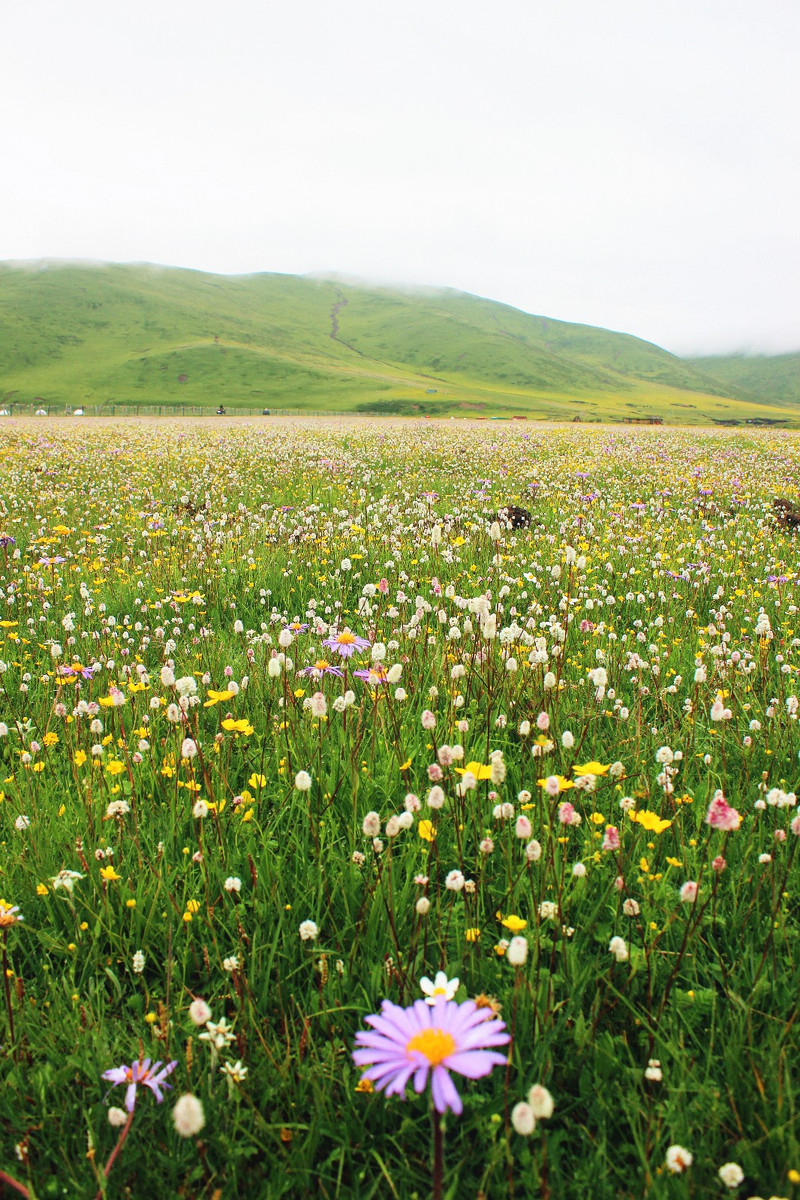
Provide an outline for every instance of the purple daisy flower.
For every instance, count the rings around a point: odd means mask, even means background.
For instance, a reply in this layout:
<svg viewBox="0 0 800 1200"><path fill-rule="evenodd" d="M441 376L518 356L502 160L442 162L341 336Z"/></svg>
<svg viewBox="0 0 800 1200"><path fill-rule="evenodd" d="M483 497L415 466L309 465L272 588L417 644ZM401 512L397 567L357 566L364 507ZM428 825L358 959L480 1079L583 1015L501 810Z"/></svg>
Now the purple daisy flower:
<svg viewBox="0 0 800 1200"><path fill-rule="evenodd" d="M379 663L373 663L370 667L358 670L353 672L354 677L368 682L370 686L375 686L386 683L388 673L385 667Z"/></svg>
<svg viewBox="0 0 800 1200"><path fill-rule="evenodd" d="M412 1076L415 1092L422 1093L430 1076L434 1107L440 1114L449 1109L459 1115L463 1110L462 1102L450 1075L451 1070L469 1078L480 1078L490 1073L494 1066L505 1064L506 1055L486 1048L505 1045L511 1040L503 1021L492 1016L490 1009L480 1008L471 999L461 1004L441 999L431 1006L421 999L404 1009L387 1000L383 1001L380 1014L372 1014L364 1019L375 1032L359 1031L356 1036L357 1049L352 1053L355 1064L369 1067L363 1076L389 1095L402 1095Z"/></svg>
<svg viewBox="0 0 800 1200"><path fill-rule="evenodd" d="M128 1084L125 1099L125 1107L129 1113L133 1112L135 1103L137 1086L141 1084L149 1088L159 1104L164 1098L161 1087L171 1088L171 1085L164 1083L165 1079L177 1067L177 1059L162 1066L160 1059L151 1065L150 1058L134 1062L130 1067L124 1065L104 1071L101 1078L108 1080L114 1085Z"/></svg>
<svg viewBox="0 0 800 1200"><path fill-rule="evenodd" d="M313 664L301 669L297 674L301 676L319 678L326 674L334 675L341 678L345 675L342 669L330 663L324 659L318 659Z"/></svg>
<svg viewBox="0 0 800 1200"><path fill-rule="evenodd" d="M309 624L296 621L289 623L286 627L293 635L305 634L309 628Z"/></svg>
<svg viewBox="0 0 800 1200"><path fill-rule="evenodd" d="M83 666L77 663L69 665L65 664L59 666L56 671L57 677L72 681L79 677L85 680L90 680L93 678L94 668L90 666Z"/></svg>
<svg viewBox="0 0 800 1200"><path fill-rule="evenodd" d="M347 628L322 642L322 646L335 652L344 658L349 658L357 651L362 651L370 647L369 641L354 634Z"/></svg>

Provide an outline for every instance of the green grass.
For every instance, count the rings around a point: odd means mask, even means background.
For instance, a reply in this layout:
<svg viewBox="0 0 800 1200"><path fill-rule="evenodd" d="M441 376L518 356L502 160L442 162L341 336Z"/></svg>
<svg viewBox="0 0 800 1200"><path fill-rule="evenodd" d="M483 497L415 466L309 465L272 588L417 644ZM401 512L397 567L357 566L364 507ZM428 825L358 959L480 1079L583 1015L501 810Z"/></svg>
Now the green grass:
<svg viewBox="0 0 800 1200"><path fill-rule="evenodd" d="M40 268L0 265L0 397L30 404L36 397L51 405L217 406L387 413L407 412L436 416L475 414L592 420L657 415L670 422L695 423L717 419L794 419L794 412L727 396L735 388L660 348L628 335L531 316L510 307L454 291L405 291L274 274L228 277L161 267L53 264Z"/></svg>
<svg viewBox="0 0 800 1200"><path fill-rule="evenodd" d="M513 1037L508 1062L479 1080L457 1079L465 1112L446 1117L444 1195L525 1200L703 1200L724 1195L717 1169L734 1160L746 1175L741 1195L794 1196L791 1171L800 1170L796 1057L800 991L797 803L800 675L796 541L770 519L775 486L795 495L800 446L795 434L337 420L221 423L110 423L91 427L9 422L0 431L3 489L0 550L0 948L5 985L0 991L0 1167L38 1197L240 1196L271 1200L427 1200L432 1188L429 1097L390 1098L359 1089L353 1039L385 997L402 1006L421 998L420 978L442 970L460 981L456 999L493 996ZM125 1094L101 1074L143 1056L176 1062L165 1103L140 1088L129 1134L106 1182L102 1175L119 1135L107 1117ZM514 1131L511 1112L537 1082L553 1092L556 1112L528 1138ZM172 1126L173 1101L185 1092L202 1101L206 1128L184 1141ZM385 648L342 659L321 644L337 622ZM189 1014L197 996L232 1030L217 1055ZM730 833L710 828L705 816L718 788L743 819ZM506 955L510 915L525 921L528 961L516 969ZM457 769L497 751L503 765L465 791ZM352 673L372 658L400 671L399 683L369 685ZM531 509L530 528L493 528L498 508L512 500ZM677 1142L695 1156L689 1172L666 1172L666 1150ZM323 655L349 672L315 679L300 673ZM553 776L582 783L551 797L538 781ZM310 627L282 646L281 630L297 617ZM441 761L443 807L426 804ZM72 894L54 885L62 869L79 873ZM381 845L363 830L368 812L379 814ZM320 718L305 706L319 689L328 709ZM412 823L391 837L386 822L402 812ZM630 811L658 815L658 830L631 819ZM619 849L602 849L609 825L619 831ZM454 869L471 882L460 891L445 884ZM697 902L680 900L686 881L698 882ZM625 939L625 961L609 953L612 937ZM315 941L299 937L305 920L319 927ZM664 1079L644 1078L656 1058ZM196 687L198 702L173 708Z"/></svg>

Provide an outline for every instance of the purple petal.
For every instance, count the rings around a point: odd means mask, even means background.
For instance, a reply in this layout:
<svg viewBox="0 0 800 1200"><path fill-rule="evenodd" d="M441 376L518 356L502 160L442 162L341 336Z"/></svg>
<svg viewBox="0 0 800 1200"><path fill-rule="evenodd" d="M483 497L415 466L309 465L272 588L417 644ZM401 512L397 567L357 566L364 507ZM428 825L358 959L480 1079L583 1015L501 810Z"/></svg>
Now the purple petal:
<svg viewBox="0 0 800 1200"><path fill-rule="evenodd" d="M447 1071L442 1065L434 1067L432 1074L432 1093L435 1109L442 1114L449 1108L457 1115L462 1112L463 1106L459 1095Z"/></svg>
<svg viewBox="0 0 800 1200"><path fill-rule="evenodd" d="M495 1065L504 1065L507 1060L505 1056L489 1051L476 1051L458 1052L449 1056L446 1060L446 1067L460 1074L470 1078L480 1078L489 1074Z"/></svg>

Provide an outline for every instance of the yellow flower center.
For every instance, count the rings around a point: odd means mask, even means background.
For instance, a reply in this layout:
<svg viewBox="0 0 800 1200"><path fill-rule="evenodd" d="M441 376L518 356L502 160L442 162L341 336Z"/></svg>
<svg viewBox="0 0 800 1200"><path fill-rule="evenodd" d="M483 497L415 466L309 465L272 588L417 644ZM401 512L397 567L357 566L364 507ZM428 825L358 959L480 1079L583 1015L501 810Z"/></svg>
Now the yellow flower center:
<svg viewBox="0 0 800 1200"><path fill-rule="evenodd" d="M337 640L338 644L353 644L356 640L354 635L348 631L343 631L338 635Z"/></svg>
<svg viewBox="0 0 800 1200"><path fill-rule="evenodd" d="M437 1028L428 1028L411 1038L406 1047L406 1052L409 1054L414 1051L421 1053L427 1058L431 1066L439 1065L446 1058L456 1050L456 1044L454 1039L449 1033Z"/></svg>
<svg viewBox="0 0 800 1200"><path fill-rule="evenodd" d="M320 659L315 662L314 666L318 670L323 671L327 669L330 665L328 661L324 659Z"/></svg>

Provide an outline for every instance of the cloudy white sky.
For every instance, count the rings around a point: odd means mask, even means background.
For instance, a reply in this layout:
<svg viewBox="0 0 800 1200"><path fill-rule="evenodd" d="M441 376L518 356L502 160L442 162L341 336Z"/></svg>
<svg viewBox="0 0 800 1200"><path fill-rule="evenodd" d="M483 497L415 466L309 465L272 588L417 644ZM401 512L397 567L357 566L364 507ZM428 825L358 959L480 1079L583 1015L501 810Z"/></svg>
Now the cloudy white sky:
<svg viewBox="0 0 800 1200"><path fill-rule="evenodd" d="M220 272L338 272L378 281L458 287L540 314L632 332L679 353L800 350L800 96L798 0L334 0L137 0L133 5L91 0L1 0L3 63L0 73L0 259L76 258L156 262Z"/></svg>

